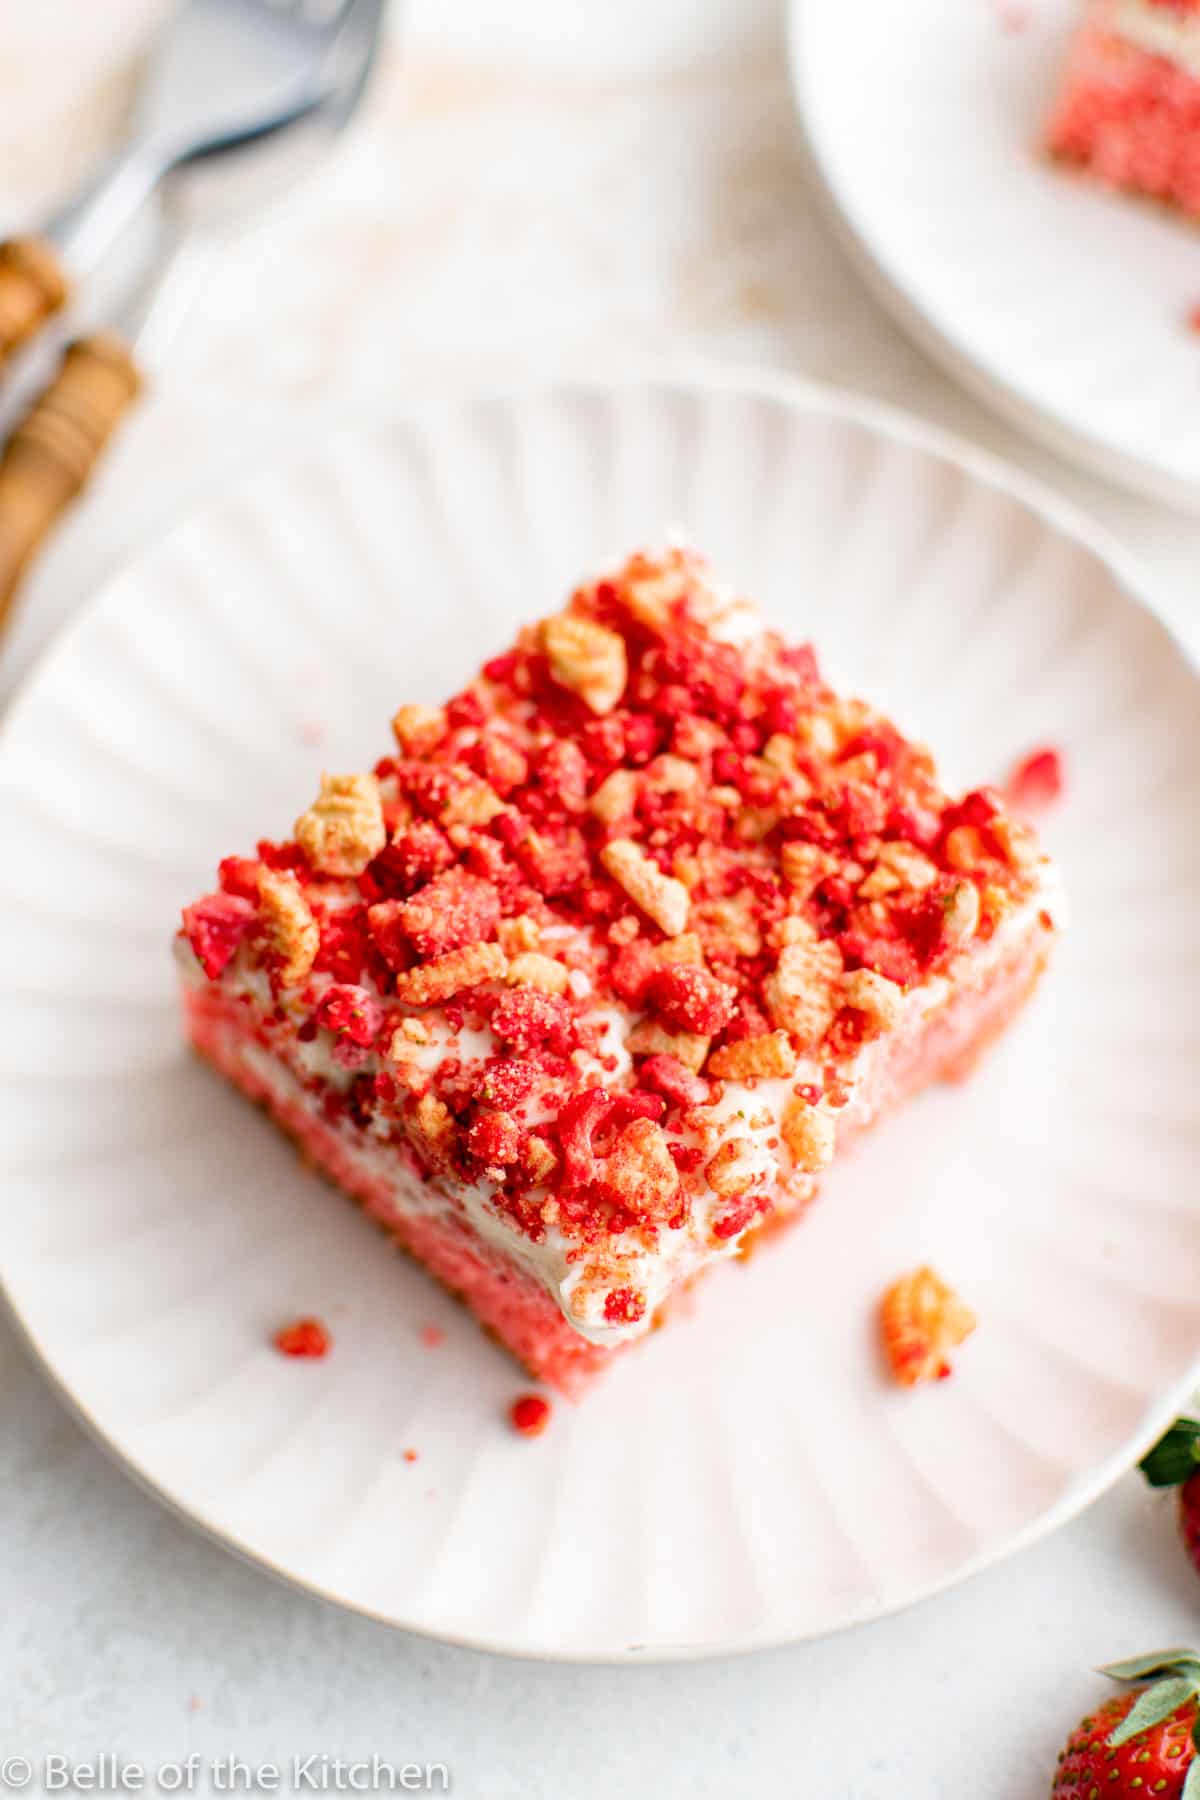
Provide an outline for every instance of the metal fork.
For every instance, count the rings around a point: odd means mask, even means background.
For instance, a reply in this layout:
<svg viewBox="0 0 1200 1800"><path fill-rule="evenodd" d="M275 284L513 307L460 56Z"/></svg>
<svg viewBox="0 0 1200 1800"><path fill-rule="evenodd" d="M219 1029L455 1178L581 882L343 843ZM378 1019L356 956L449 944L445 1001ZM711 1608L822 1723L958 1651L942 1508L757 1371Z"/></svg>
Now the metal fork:
<svg viewBox="0 0 1200 1800"><path fill-rule="evenodd" d="M356 113L375 62L386 0L344 0L331 20L320 65L297 76L309 98L285 126L278 111L270 131L244 124L229 131L220 146L221 179L210 181L170 163L154 257L128 307L118 316L106 315L114 328L89 334L69 345L57 374L17 424L0 454L0 630L5 623L17 585L39 545L87 480L120 419L136 397L144 371L162 359L205 258L193 250L194 239L240 223L301 178L332 145ZM265 10L265 0L190 0L186 13L211 12L213 8ZM249 141L269 135L271 155L265 144L249 150ZM299 87L280 106L297 108ZM211 164L218 151L211 143L203 162ZM292 12L300 0L278 0Z"/></svg>
<svg viewBox="0 0 1200 1800"><path fill-rule="evenodd" d="M0 365L64 305L72 284L86 276L167 176L209 162L287 127L321 104L320 73L354 0L184 0L159 41L139 90L128 137L95 179L61 208L38 233L0 241Z"/></svg>

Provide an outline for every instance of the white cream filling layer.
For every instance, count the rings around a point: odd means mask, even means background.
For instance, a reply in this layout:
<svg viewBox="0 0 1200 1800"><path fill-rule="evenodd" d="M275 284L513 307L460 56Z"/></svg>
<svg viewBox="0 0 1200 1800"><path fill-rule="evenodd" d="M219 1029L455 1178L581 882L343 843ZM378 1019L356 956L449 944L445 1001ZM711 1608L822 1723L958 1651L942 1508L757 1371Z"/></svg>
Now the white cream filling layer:
<svg viewBox="0 0 1200 1800"><path fill-rule="evenodd" d="M550 1294L571 1326L592 1344L612 1346L643 1335L670 1294L703 1268L738 1251L742 1234L723 1240L712 1237L712 1223L728 1203L705 1185L692 1198L687 1222L676 1229L661 1228L653 1249L634 1239L610 1246L621 1263L619 1276L600 1279L590 1273L587 1254L555 1226L548 1227L542 1240L535 1244L495 1202L496 1186L486 1181L470 1184L443 1177L425 1183L414 1174L405 1149L386 1140L384 1124L373 1138L351 1128L338 1128L344 1143L369 1173L389 1185L398 1215L464 1219L484 1242L517 1264ZM769 1196L777 1210L789 1210L810 1194L815 1182L793 1181L794 1163L780 1136L780 1121L796 1083L819 1078L819 1068L802 1066L790 1077L758 1080L753 1089L730 1081L708 1116L713 1133L706 1146L709 1156L725 1141L743 1140L742 1168L752 1175L747 1192ZM913 1037L925 1016L948 1000L954 987L953 977L935 976L910 992L895 1030L865 1046L848 1071L849 1103L833 1117L857 1127L868 1123L875 1107L880 1062L889 1055L897 1037ZM1060 920L1061 904L1056 878L1047 868L1038 893L1006 918L988 942L967 951L976 984L984 983L1027 934L1041 910ZM344 1088L358 1071L375 1072L387 1065L373 1052L352 1072L335 1059L331 1035L323 1030L310 1043L294 1042L289 1049L303 1075ZM434 1042L413 1047L413 1061L427 1075L449 1054L471 1059L495 1053L488 1032L450 1034L443 1020L431 1013ZM281 1059L244 1040L237 1051L274 1095L313 1110L312 1096ZM606 1085L620 1085L632 1066L623 1042L635 1018L617 1008L605 1007L604 1053L617 1059L615 1071L588 1057L579 1072L599 1075ZM273 1003L265 974L238 961L221 984L269 1011ZM613 1322L603 1316L608 1291L627 1286L643 1297L646 1309L637 1323ZM206 981L186 943L177 951L184 982L203 988ZM536 1098L527 1111L529 1122L538 1122Z"/></svg>

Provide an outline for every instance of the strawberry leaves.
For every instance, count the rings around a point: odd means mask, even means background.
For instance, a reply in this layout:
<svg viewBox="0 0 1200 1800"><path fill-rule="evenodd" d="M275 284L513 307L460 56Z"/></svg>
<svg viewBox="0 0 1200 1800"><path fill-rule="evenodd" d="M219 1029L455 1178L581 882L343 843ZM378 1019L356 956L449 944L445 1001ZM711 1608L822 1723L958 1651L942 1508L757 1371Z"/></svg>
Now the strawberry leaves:
<svg viewBox="0 0 1200 1800"><path fill-rule="evenodd" d="M1106 1739L1110 1750L1118 1748L1152 1728L1163 1724L1183 1708L1200 1699L1200 1655L1189 1649L1170 1649L1102 1667L1099 1672L1120 1683L1150 1682L1128 1713ZM1194 1755L1181 1792L1181 1800L1200 1800L1200 1717L1198 1713L1191 1734ZM1198 1430L1194 1421L1180 1421Z"/></svg>
<svg viewBox="0 0 1200 1800"><path fill-rule="evenodd" d="M1183 1674L1160 1680L1143 1692L1122 1723L1108 1736L1109 1747L1118 1747L1152 1726L1162 1723L1197 1695L1197 1681Z"/></svg>
<svg viewBox="0 0 1200 1800"><path fill-rule="evenodd" d="M1200 1654L1189 1649L1175 1648L1101 1666L1097 1672L1121 1683L1145 1681L1158 1676L1193 1673L1200 1684Z"/></svg>
<svg viewBox="0 0 1200 1800"><path fill-rule="evenodd" d="M1181 1485L1200 1468L1200 1421L1189 1417L1182 1417L1176 1421L1138 1465L1151 1487L1169 1487Z"/></svg>

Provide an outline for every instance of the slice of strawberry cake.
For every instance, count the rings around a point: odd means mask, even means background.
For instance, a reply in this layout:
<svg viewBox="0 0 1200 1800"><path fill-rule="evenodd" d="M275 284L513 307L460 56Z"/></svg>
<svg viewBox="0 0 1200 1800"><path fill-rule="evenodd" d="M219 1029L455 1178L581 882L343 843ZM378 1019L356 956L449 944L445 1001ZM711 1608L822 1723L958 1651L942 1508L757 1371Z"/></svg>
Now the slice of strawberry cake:
<svg viewBox="0 0 1200 1800"><path fill-rule="evenodd" d="M1200 0L1089 0L1084 20L1075 36L1046 131L1046 142L1053 155L1084 166L1106 183L1165 201L1200 217Z"/></svg>
<svg viewBox="0 0 1200 1800"><path fill-rule="evenodd" d="M822 681L811 648L786 645L746 604L719 593L699 557L679 549L580 587L562 612L528 629L445 706L403 705L392 722L396 747L368 774L326 776L291 838L221 862L218 889L185 909L178 947L188 1031L196 1048L291 1134L306 1153L469 1307L532 1373L568 1393L656 1322L680 1286L811 1200L821 1170L882 1111L931 1080L961 1076L1034 987L1055 937L1055 885L1030 832L985 788L952 800L938 786L931 757L861 700L840 698Z"/></svg>

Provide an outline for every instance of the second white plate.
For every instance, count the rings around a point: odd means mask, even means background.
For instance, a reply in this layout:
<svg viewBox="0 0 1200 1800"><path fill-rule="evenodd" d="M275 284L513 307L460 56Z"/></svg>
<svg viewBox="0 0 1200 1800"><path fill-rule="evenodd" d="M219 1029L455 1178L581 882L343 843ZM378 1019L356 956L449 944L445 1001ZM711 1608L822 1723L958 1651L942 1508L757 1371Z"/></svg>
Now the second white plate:
<svg viewBox="0 0 1200 1800"><path fill-rule="evenodd" d="M1081 0L858 0L852 8L815 0L791 0L793 78L807 143L837 220L866 277L913 335L984 399L1074 461L1167 503L1200 511L1200 337L1187 323L1200 298L1196 228L1136 198L1115 195L1053 165L1038 149L1041 127L1061 69L1069 32L1082 16Z"/></svg>
<svg viewBox="0 0 1200 1800"><path fill-rule="evenodd" d="M124 1463L194 1520L277 1573L397 1625L530 1655L639 1659L743 1649L872 1617L959 1578L1060 1522L1126 1467L1188 1389L1200 1336L1200 961L1193 928L1200 909L1200 695L1195 674L1104 556L1058 512L931 436L861 405L808 394L666 387L560 390L333 430L245 479L129 565L53 650L7 720L0 747L0 1267L11 1304L60 1387ZM372 762L400 698L437 698L600 560L657 536L676 521L797 637L813 636L834 681L872 695L938 749L952 784L991 777L1047 737L1065 747L1071 793L1049 823L1075 920L1035 1006L965 1089L928 1094L834 1172L811 1216L744 1265L719 1269L678 1316L533 1443L514 1436L504 1412L526 1381L462 1313L347 1204L309 1175L264 1120L184 1053L169 946L181 904L210 885L218 857L285 830L316 788L318 772ZM873 1319L882 1287L926 1258L962 1289L982 1318L952 1381L918 1394L895 1390L880 1367ZM307 1310L327 1318L337 1341L325 1363L291 1363L270 1348L273 1327Z"/></svg>

